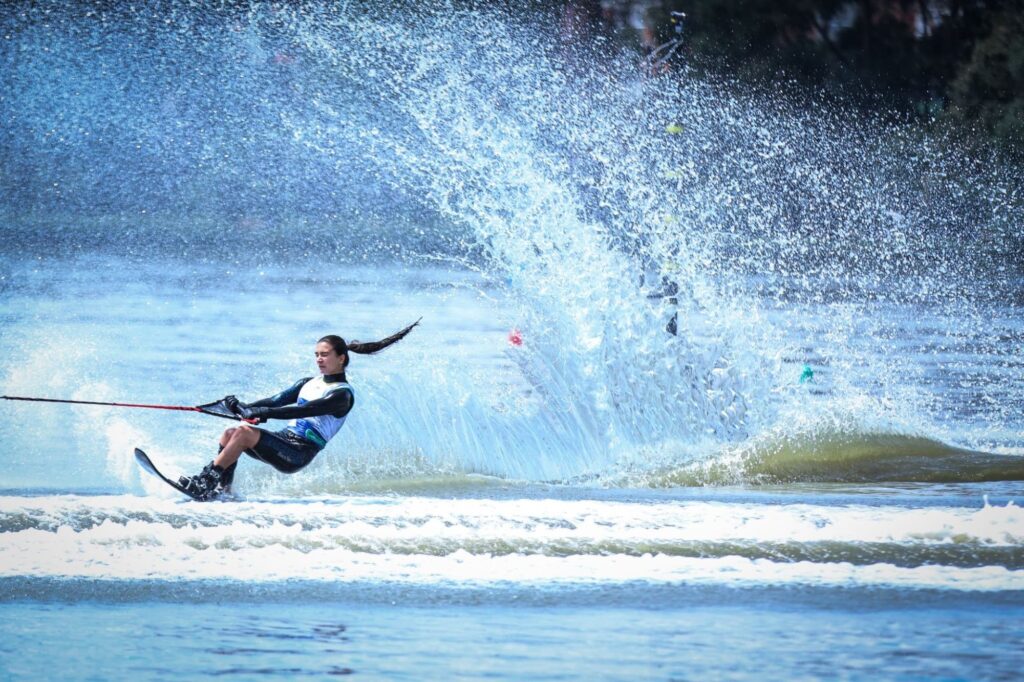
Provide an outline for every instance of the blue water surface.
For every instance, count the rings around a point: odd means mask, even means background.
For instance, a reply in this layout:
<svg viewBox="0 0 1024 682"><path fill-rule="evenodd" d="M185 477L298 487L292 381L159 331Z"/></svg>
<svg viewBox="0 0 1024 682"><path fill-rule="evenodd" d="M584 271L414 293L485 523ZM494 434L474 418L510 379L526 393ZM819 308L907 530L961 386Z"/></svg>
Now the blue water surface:
<svg viewBox="0 0 1024 682"><path fill-rule="evenodd" d="M129 603L8 603L1 606L2 666L8 679L125 679L166 680L207 676L234 679L293 679L352 675L366 679L650 680L859 679L1016 680L1024 657L1018 645L1024 632L1022 602L948 606L904 597L896 607L871 594L862 601L840 596L833 605L788 604L784 593L769 596L740 592L717 594L722 604L660 607L528 605L404 605L398 593L393 604L275 602L267 604L210 600Z"/></svg>

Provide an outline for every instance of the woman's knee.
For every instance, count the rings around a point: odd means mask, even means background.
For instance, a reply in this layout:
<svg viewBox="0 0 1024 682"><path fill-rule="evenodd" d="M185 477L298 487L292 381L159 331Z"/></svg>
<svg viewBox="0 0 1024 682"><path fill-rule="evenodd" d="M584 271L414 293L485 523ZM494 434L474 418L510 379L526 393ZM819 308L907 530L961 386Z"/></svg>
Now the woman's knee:
<svg viewBox="0 0 1024 682"><path fill-rule="evenodd" d="M259 441L260 435L259 429L248 425L242 425L231 429L234 433L232 437L241 440L248 447L254 445Z"/></svg>

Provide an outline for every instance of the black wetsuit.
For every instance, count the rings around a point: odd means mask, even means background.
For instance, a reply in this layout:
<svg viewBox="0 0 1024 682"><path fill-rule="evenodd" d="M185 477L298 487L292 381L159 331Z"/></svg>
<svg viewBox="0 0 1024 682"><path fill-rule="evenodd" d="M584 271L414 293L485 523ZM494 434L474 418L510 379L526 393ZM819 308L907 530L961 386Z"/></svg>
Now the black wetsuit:
<svg viewBox="0 0 1024 682"><path fill-rule="evenodd" d="M249 456L269 464L279 471L290 474L308 465L340 427L354 404L354 393L343 373L316 378L304 377L287 389L273 396L246 405L251 416L261 419L288 419L293 420L286 429L274 432L258 429L260 437L256 445L245 451ZM231 485L237 461L224 471L224 485Z"/></svg>

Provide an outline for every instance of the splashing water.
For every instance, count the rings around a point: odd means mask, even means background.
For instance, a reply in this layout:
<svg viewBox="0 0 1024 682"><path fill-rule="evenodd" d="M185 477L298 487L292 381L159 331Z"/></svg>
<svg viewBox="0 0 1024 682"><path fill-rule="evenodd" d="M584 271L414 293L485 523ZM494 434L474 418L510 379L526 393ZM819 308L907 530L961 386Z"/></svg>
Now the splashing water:
<svg viewBox="0 0 1024 682"><path fill-rule="evenodd" d="M315 258L333 262L446 263L476 271L500 307L495 325L522 330L522 345L507 350L519 373L512 383L465 376L454 358L437 357L434 368L404 365L402 378L382 377L365 402L365 426L352 425L352 443L365 453L407 447L414 469L423 455L442 471L463 470L535 479L641 478L658 484L787 479L790 465L768 466L777 451L828 449L827 463L849 457L834 441L862 440L869 465L899 437L898 456L943 448L936 439L972 448L1020 449L1024 381L1021 377L1021 212L1018 171L962 157L952 142L814 105L742 96L729 84L645 75L634 56L611 53L599 38L551 36L548 15L407 5L294 10L265 4L210 10L174 1L145 9L64 8L55 4L4 10L3 103L12 122L3 139L3 214L19 253L38 253L54 243L72 256L85 246L144 261L158 254L244 264ZM800 385L803 365L813 366L814 381Z"/></svg>

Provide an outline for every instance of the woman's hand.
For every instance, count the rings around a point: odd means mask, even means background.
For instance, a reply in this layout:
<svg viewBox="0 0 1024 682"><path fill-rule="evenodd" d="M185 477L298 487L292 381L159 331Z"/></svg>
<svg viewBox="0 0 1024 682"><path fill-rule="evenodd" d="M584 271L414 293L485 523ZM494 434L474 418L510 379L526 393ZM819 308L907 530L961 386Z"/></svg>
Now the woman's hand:
<svg viewBox="0 0 1024 682"><path fill-rule="evenodd" d="M221 402L233 413L239 416L243 416L241 410L248 406L240 401L233 395L228 395L223 398Z"/></svg>
<svg viewBox="0 0 1024 682"><path fill-rule="evenodd" d="M268 408L258 407L253 408L241 403L240 402L236 414L245 420L256 423L265 423L267 420L266 413Z"/></svg>
<svg viewBox="0 0 1024 682"><path fill-rule="evenodd" d="M253 423L264 423L267 421L266 412L266 408L253 408L240 401L233 395L229 395L224 397L221 401L231 412L245 421Z"/></svg>

